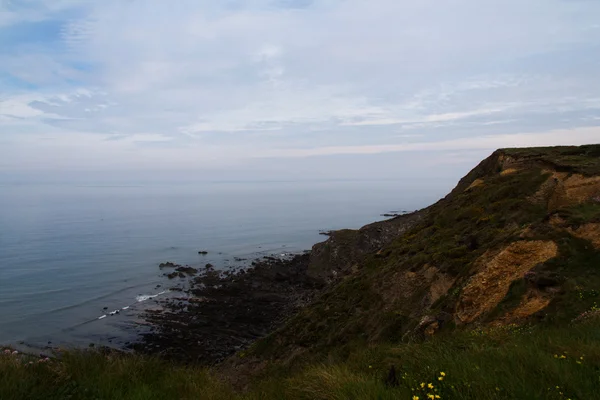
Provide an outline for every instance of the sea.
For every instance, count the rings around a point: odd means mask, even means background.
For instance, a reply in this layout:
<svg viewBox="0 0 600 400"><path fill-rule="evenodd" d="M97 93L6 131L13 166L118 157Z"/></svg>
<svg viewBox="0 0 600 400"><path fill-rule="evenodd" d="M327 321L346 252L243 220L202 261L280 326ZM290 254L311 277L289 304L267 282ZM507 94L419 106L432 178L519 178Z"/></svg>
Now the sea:
<svg viewBox="0 0 600 400"><path fill-rule="evenodd" d="M402 181L384 180L350 181L209 182L146 183L140 184L22 183L16 182L0 183L0 344L37 350L51 347L126 346L149 328L140 316L144 311L158 306L161 297L172 295L171 287L185 288L187 280L178 278L170 281L157 265L167 261L199 267L209 263L220 269L238 267L250 260L273 255L284 257L310 249L313 244L326 239L319 231L359 227L384 218L381 213L417 210L436 201L441 193L406 188Z"/></svg>

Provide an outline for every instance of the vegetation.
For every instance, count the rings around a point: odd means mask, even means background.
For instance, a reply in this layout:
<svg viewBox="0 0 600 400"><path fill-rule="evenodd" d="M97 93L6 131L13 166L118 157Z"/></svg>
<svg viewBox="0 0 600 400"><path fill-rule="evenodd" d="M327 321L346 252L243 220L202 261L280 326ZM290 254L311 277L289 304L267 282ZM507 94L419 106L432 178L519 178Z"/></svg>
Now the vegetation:
<svg viewBox="0 0 600 400"><path fill-rule="evenodd" d="M318 364L309 365L296 372L271 367L267 377L256 380L245 390L235 390L205 369L179 366L156 359L91 352L64 353L60 360L40 362L19 355L5 354L0 356L0 398L4 400L31 399L141 399L278 399L309 399L313 400L362 399L439 399L596 399L600 378L600 318L592 318L579 324L558 328L543 328L510 326L443 335L423 343L401 344L382 344L356 350L344 359L334 358ZM389 377L392 365L396 376Z"/></svg>

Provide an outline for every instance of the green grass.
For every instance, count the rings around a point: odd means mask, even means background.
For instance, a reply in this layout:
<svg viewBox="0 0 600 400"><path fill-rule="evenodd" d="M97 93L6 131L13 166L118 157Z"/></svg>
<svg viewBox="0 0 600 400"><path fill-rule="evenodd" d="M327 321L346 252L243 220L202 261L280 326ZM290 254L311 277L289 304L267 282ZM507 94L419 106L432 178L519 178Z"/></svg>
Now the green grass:
<svg viewBox="0 0 600 400"><path fill-rule="evenodd" d="M500 151L511 156L515 156L526 159L530 159L543 162L548 164L557 170L566 172L579 173L587 176L600 174L600 164L597 162L600 157L600 145L573 146L546 147L536 148L526 148L504 149Z"/></svg>
<svg viewBox="0 0 600 400"><path fill-rule="evenodd" d="M236 390L221 381L207 369L178 366L157 359L138 356L109 356L94 352L65 353L61 361L28 365L28 359L7 355L0 356L0 398L4 400L23 399L239 399L320 399L327 400L356 399L411 399L414 395L426 400L428 394L437 394L443 399L596 399L600 380L600 320L596 319L584 323L557 328L507 327L442 335L426 342L411 344L385 344L359 349L344 356L332 357L320 363L306 366L294 373L272 366L263 377L251 383L246 390ZM398 387L388 387L384 382L392 365L397 369ZM426 388L430 382L435 389Z"/></svg>

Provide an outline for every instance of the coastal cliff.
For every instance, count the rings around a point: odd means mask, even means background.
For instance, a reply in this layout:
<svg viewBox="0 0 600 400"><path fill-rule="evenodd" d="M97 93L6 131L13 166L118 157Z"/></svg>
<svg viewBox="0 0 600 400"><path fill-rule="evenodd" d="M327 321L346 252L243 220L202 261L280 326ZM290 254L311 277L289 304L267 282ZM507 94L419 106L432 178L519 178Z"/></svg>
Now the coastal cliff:
<svg viewBox="0 0 600 400"><path fill-rule="evenodd" d="M355 229L330 232L327 240L314 246L311 251L288 260L268 258L243 271L220 273L209 268L192 280L188 296L169 303L167 312L146 316L157 328L131 355L114 352L65 352L59 359L18 360L10 349L0 355L0 399L128 398L275 399L467 399L592 398L596 397L600 362L600 144L577 147L499 149L469 172L446 197L425 209Z"/></svg>
<svg viewBox="0 0 600 400"><path fill-rule="evenodd" d="M498 150L473 169L448 196L424 210L367 226L357 231L335 231L329 240L313 247L308 273L330 283L324 293L272 334L253 345L242 364L267 359L293 364L299 360L318 360L325 354L354 346L386 342L409 342L446 332L487 327L529 324L559 326L570 323L595 307L600 281L600 145L589 146Z"/></svg>

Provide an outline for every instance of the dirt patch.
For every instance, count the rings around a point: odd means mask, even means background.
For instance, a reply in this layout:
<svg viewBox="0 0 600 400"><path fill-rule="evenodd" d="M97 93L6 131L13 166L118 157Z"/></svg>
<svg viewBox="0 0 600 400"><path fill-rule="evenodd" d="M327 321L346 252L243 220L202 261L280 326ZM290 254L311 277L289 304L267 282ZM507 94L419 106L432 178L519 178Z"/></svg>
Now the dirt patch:
<svg viewBox="0 0 600 400"><path fill-rule="evenodd" d="M584 177L583 175L575 174L562 179L559 176L555 189L548 202L548 209L551 211L568 206L580 204L600 195L600 177Z"/></svg>
<svg viewBox="0 0 600 400"><path fill-rule="evenodd" d="M485 183L483 179L475 179L468 188L464 190L467 191L474 189L472 188L475 188L484 185L484 183Z"/></svg>
<svg viewBox="0 0 600 400"><path fill-rule="evenodd" d="M554 196L555 192L559 186L561 181L563 181L569 175L566 173L558 172L547 170L542 170L541 174L550 174L550 176L545 182L541 184L537 192L533 195L528 198L528 200L535 204L539 204L548 207L551 198Z"/></svg>
<svg viewBox="0 0 600 400"><path fill-rule="evenodd" d="M591 242L595 248L600 249L600 223L587 223L589 224L582 225L576 229L569 228L568 231L573 235L579 238L587 240Z"/></svg>
<svg viewBox="0 0 600 400"><path fill-rule="evenodd" d="M556 228L561 228L565 226L567 222L567 221L557 214L554 214L550 216L549 221L550 225Z"/></svg>
<svg viewBox="0 0 600 400"><path fill-rule="evenodd" d="M558 246L553 241L520 241L511 244L494 256L486 252L476 263L481 270L470 279L464 288L457 307L456 320L457 324L464 324L472 322L482 315L491 310L506 296L512 282L522 277L528 271L537 265L546 261L556 256L558 252Z"/></svg>
<svg viewBox="0 0 600 400"><path fill-rule="evenodd" d="M509 168L502 170L500 173L500 175L504 176L516 173L517 171L518 173L518 169L514 168Z"/></svg>

